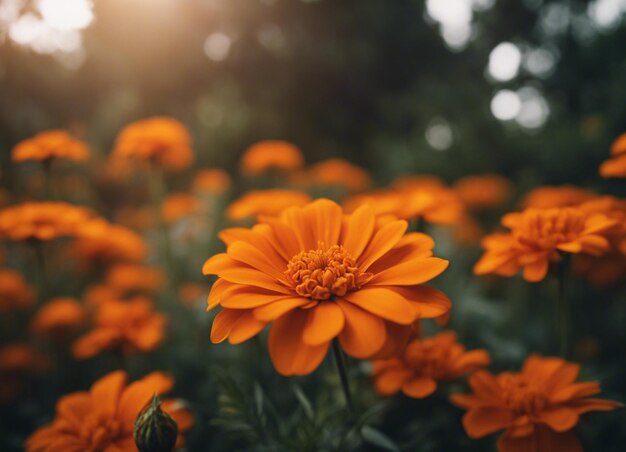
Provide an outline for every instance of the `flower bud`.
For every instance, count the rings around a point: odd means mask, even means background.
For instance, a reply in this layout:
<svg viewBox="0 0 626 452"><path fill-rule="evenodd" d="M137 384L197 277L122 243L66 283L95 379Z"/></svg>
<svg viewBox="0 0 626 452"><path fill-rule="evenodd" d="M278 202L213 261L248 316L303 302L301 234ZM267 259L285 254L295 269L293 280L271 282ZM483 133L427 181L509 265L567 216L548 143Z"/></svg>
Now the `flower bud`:
<svg viewBox="0 0 626 452"><path fill-rule="evenodd" d="M160 409L161 401L155 393L152 399L140 412L135 422L134 429L134 439L139 452L171 452L175 445L177 437L178 429L176 422L166 413Z"/></svg>

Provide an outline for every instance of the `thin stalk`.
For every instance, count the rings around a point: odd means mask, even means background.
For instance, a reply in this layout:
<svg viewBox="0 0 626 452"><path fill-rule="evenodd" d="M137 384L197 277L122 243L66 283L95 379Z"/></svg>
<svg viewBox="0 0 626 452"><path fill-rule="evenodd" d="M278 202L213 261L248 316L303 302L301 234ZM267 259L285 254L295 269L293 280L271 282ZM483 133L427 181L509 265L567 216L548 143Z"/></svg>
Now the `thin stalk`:
<svg viewBox="0 0 626 452"><path fill-rule="evenodd" d="M345 366L345 363L342 350L341 349L338 341L335 337L332 342L332 347L334 359L335 361L340 378L342 387L345 397L347 406L351 415L354 416L355 412L350 391L349 382Z"/></svg>
<svg viewBox="0 0 626 452"><path fill-rule="evenodd" d="M557 265L557 276L558 290L557 295L559 323L559 340L560 356L563 358L567 358L569 346L569 333L570 307L566 295L566 282L570 259L568 254L563 254Z"/></svg>
<svg viewBox="0 0 626 452"><path fill-rule="evenodd" d="M33 245L35 251L37 262L39 278L39 298L42 303L49 296L48 291L48 279L46 259L45 254L44 243L40 241L36 241Z"/></svg>

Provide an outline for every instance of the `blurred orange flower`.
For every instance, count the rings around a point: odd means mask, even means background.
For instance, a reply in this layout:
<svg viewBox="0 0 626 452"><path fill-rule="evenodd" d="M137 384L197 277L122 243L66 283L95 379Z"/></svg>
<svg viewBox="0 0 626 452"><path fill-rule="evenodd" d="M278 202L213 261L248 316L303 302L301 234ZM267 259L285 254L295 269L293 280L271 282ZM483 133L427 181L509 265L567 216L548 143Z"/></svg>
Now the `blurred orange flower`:
<svg viewBox="0 0 626 452"><path fill-rule="evenodd" d="M509 198L511 194L511 183L505 178L496 174L479 174L464 177L455 182L453 189L467 208L473 209L488 209L498 207L505 203Z"/></svg>
<svg viewBox="0 0 626 452"><path fill-rule="evenodd" d="M75 392L64 396L59 399L56 406L56 416L53 422L36 430L25 442L26 452L88 451L110 451L129 452L137 450L133 437L134 423L139 413L150 401L154 394L160 395L170 391L174 384L172 378L160 372L154 372L128 385L125 371L116 371L106 375L94 383L89 391ZM193 415L177 400L170 399L163 402L162 409L177 423L178 429L177 447L183 446L184 441L183 433L190 429L193 423Z"/></svg>
<svg viewBox="0 0 626 452"><path fill-rule="evenodd" d="M188 282L181 285L179 289L178 295L183 304L187 306L192 306L201 299L205 297L207 292L206 285L194 282Z"/></svg>
<svg viewBox="0 0 626 452"><path fill-rule="evenodd" d="M472 374L469 379L473 394L453 394L451 398L452 402L468 411L463 418L463 425L470 438L480 438L500 430L505 429L498 441L498 451L503 452L532 451L565 451L569 452L582 451L582 447L574 431L581 415L590 411L603 411L612 410L622 405L616 402L589 397L600 392L599 382L576 382L580 369L580 365L560 359L531 355L525 362L521 372L517 373L505 372L497 375L481 370Z"/></svg>
<svg viewBox="0 0 626 452"><path fill-rule="evenodd" d="M164 201L161 208L162 216L165 223L169 224L174 223L188 216L198 212L202 209L202 204L198 198L192 195L185 193L176 193L168 196Z"/></svg>
<svg viewBox="0 0 626 452"><path fill-rule="evenodd" d="M606 236L609 231L616 226L617 222L603 214L588 214L580 209L566 207L550 209L527 209L520 213L511 213L503 217L502 224L510 229L510 233L495 233L484 238L481 245L487 250L474 267L474 273L479 275L492 274L503 276L512 276L523 268L524 280L535 282L543 280L548 272L549 264L560 260L559 252L599 255L607 253L610 249L610 244Z"/></svg>
<svg viewBox="0 0 626 452"><path fill-rule="evenodd" d="M14 343L0 347L0 372L38 372L44 370L49 366L49 362L45 356L28 344Z"/></svg>
<svg viewBox="0 0 626 452"><path fill-rule="evenodd" d="M63 236L71 236L76 235L78 228L93 216L89 209L62 202L29 202L0 209L0 238L7 238L13 240L27 240L31 239L43 241L50 240Z"/></svg>
<svg viewBox="0 0 626 452"><path fill-rule="evenodd" d="M72 245L72 251L80 260L83 265L102 263L109 263L119 261L134 262L141 261L147 253L147 245L142 237L130 229L123 226L111 224L105 220L98 218L82 223L77 230L78 239Z"/></svg>
<svg viewBox="0 0 626 452"><path fill-rule="evenodd" d="M304 163L304 158L300 150L294 145L286 141L268 140L256 143L248 148L243 155L241 159L241 167L244 173L251 176L257 176L269 170L291 171L302 167Z"/></svg>
<svg viewBox="0 0 626 452"><path fill-rule="evenodd" d="M545 186L539 187L529 192L522 201L522 207L527 208L545 208L568 207L576 206L597 196L593 191L586 189L570 185L564 185L560 186Z"/></svg>
<svg viewBox="0 0 626 452"><path fill-rule="evenodd" d="M236 221L257 216L277 216L284 210L289 207L296 206L303 206L311 202L311 198L305 193L294 191L277 189L266 190L250 191L234 201L229 205L226 211L226 217L232 221Z"/></svg>
<svg viewBox="0 0 626 452"><path fill-rule="evenodd" d="M104 281L111 287L125 293L141 292L152 293L163 287L165 282L165 275L159 268L130 264L117 264L108 270Z"/></svg>
<svg viewBox="0 0 626 452"><path fill-rule="evenodd" d="M37 134L33 137L19 143L13 148L11 157L14 162L22 162L31 160L44 162L56 158L78 161L86 160L89 156L89 150L87 145L83 142L76 139L66 132L62 130L49 130Z"/></svg>
<svg viewBox="0 0 626 452"><path fill-rule="evenodd" d="M615 140L611 148L611 152L612 158L602 163L599 171L601 176L605 178L626 178L626 133L624 133Z"/></svg>
<svg viewBox="0 0 626 452"><path fill-rule="evenodd" d="M135 352L148 352L153 350L161 344L165 334L166 318L163 314L157 313L153 310L153 305L151 301L142 297L138 297L125 301L111 300L98 306L95 316L93 330L78 338L73 345L73 355L78 359L90 358L103 351L112 349L119 350L124 354Z"/></svg>
<svg viewBox="0 0 626 452"><path fill-rule="evenodd" d="M77 300L67 297L61 297L52 299L39 309L31 321L30 329L34 334L60 340L66 339L69 335L78 329L86 321L86 313L83 307Z"/></svg>
<svg viewBox="0 0 626 452"><path fill-rule="evenodd" d="M370 205L359 208L351 215L345 215L338 204L322 198L304 207L293 207L286 210L277 218L266 218L252 229L238 228L223 231L220 236L228 246L226 253L217 254L205 262L202 273L219 275L209 295L209 310L221 304L222 309L213 322L211 340L216 344L227 339L234 345L257 335L267 324L273 322L269 337L269 351L274 366L281 375L305 375L316 369L324 358L331 340L337 337L345 352L356 358L370 358L385 348L386 342L394 341L406 331L411 331L416 319L442 316L450 309L450 302L443 293L423 285L444 271L449 262L432 256L433 240L425 234L406 232L407 224L404 220L378 221Z"/></svg>
<svg viewBox="0 0 626 452"><path fill-rule="evenodd" d="M484 350L466 351L464 346L456 341L456 334L449 330L427 338L416 338L409 343L401 356L387 360L374 361L374 382L376 390L379 394L389 396L401 391L408 397L419 398L424 398L435 392L438 381L449 381L457 379L468 373L489 365L490 361L489 354Z"/></svg>
<svg viewBox="0 0 626 452"><path fill-rule="evenodd" d="M148 229L154 226L155 220L154 209L149 207L123 207L118 209L115 215L115 222L131 228L142 230Z"/></svg>
<svg viewBox="0 0 626 452"><path fill-rule="evenodd" d="M18 272L8 269L0 269L0 314L4 314L16 310L20 310L27 309L32 306L35 300L35 293L29 286L23 276Z"/></svg>
<svg viewBox="0 0 626 452"><path fill-rule="evenodd" d="M198 171L195 176L192 185L193 190L198 193L205 193L215 195L220 195L228 191L231 186L231 180L229 175L224 170L215 168L203 169Z"/></svg>
<svg viewBox="0 0 626 452"><path fill-rule="evenodd" d="M342 159L335 158L320 162L311 166L304 174L299 176L304 178L305 183L320 186L331 186L342 187L351 192L359 192L367 189L371 184L371 180L367 171L360 167Z"/></svg>
<svg viewBox="0 0 626 452"><path fill-rule="evenodd" d="M119 289L106 284L92 284L85 289L82 298L87 306L94 307L111 300L117 300L122 298L123 292Z"/></svg>
<svg viewBox="0 0 626 452"><path fill-rule="evenodd" d="M154 117L131 123L122 130L118 137L112 154L113 158L129 158L152 162L160 166L165 170L178 171L186 169L193 163L194 157L191 142L191 137L185 126L180 122L172 118L164 117Z"/></svg>

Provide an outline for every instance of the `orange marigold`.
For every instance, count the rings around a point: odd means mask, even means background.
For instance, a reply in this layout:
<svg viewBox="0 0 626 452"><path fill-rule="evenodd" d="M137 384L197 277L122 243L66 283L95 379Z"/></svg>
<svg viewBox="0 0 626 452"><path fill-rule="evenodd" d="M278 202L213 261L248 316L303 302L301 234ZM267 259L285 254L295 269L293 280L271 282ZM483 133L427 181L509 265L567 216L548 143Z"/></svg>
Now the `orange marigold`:
<svg viewBox="0 0 626 452"><path fill-rule="evenodd" d="M49 366L49 362L43 354L28 344L16 343L0 346L0 372L38 372L44 370Z"/></svg>
<svg viewBox="0 0 626 452"><path fill-rule="evenodd" d="M87 306L95 307L111 300L118 300L123 298L123 292L119 289L106 284L92 284L85 289L82 298Z"/></svg>
<svg viewBox="0 0 626 452"><path fill-rule="evenodd" d="M590 411L603 411L612 410L622 405L616 402L589 397L600 392L599 382L576 382L580 369L579 365L559 358L543 357L532 355L525 361L521 373L503 372L497 376L482 370L473 373L469 378L469 384L473 391L473 394L453 394L450 399L458 406L468 410L463 419L464 428L471 438L480 438L500 430L505 429L498 441L498 451L503 452L530 451L553 451L574 452L583 450L574 430L580 415Z"/></svg>
<svg viewBox="0 0 626 452"><path fill-rule="evenodd" d="M133 437L134 423L139 413L150 401L154 394L160 395L169 392L174 384L173 378L160 372L154 372L128 385L125 371L116 371L106 375L94 383L88 391L75 392L64 396L59 399L56 406L56 416L53 422L36 430L26 441L25 448L27 452L88 451L110 451L131 452L137 450ZM178 429L177 448L184 444L184 434L193 424L193 417L179 400L169 399L163 402L162 409L177 423Z"/></svg>
<svg viewBox="0 0 626 452"><path fill-rule="evenodd" d="M342 187L352 192L357 192L365 190L371 185L371 178L366 170L343 159L335 158L320 162L311 166L304 175L305 182L314 185Z"/></svg>
<svg viewBox="0 0 626 452"><path fill-rule="evenodd" d="M479 174L464 177L455 182L453 189L467 207L471 209L488 209L498 207L505 203L509 198L511 194L511 183L505 178L496 174Z"/></svg>
<svg viewBox="0 0 626 452"><path fill-rule="evenodd" d="M236 221L257 216L277 216L284 210L289 207L296 206L303 206L311 202L311 198L305 193L294 191L277 189L266 190L250 191L234 201L229 205L226 211L226 217L232 221Z"/></svg>
<svg viewBox="0 0 626 452"><path fill-rule="evenodd" d="M11 157L14 162L22 162L32 160L45 162L57 158L79 161L86 160L89 156L89 150L87 145L83 142L74 138L68 132L61 130L49 130L37 134L33 137L25 140L19 143L13 148Z"/></svg>
<svg viewBox="0 0 626 452"><path fill-rule="evenodd" d="M82 264L86 265L100 263L109 263L118 261L135 262L141 261L147 254L147 245L142 237L127 227L112 224L102 219L98 218L85 222L79 226L77 232L78 238L72 245L73 252L80 260Z"/></svg>
<svg viewBox="0 0 626 452"><path fill-rule="evenodd" d="M165 334L166 318L163 314L154 312L152 301L141 297L125 301L111 300L99 305L95 314L94 329L76 340L73 346L73 355L80 360L92 357L101 352L108 349L115 349L127 354L137 351L142 352L148 352L153 350L161 344Z"/></svg>
<svg viewBox="0 0 626 452"><path fill-rule="evenodd" d="M568 207L576 206L597 196L593 191L571 185L563 185L561 186L544 186L536 188L528 193L521 202L523 208L545 208Z"/></svg>
<svg viewBox="0 0 626 452"><path fill-rule="evenodd" d="M256 335L267 325L273 322L269 337L269 353L275 368L281 375L305 375L316 369L324 358L332 339L337 338L348 355L358 358L371 358L403 334L404 330L410 331L418 318L440 317L450 309L450 302L443 293L423 285L444 271L449 262L432 256L433 240L425 234L406 233L407 223L402 220L378 222L370 205L363 206L350 215L345 215L339 205L326 199L320 199L304 207L291 207L276 218L267 218L252 228L236 228L223 231L219 236L228 246L227 251L212 257L203 265L203 273L219 275L209 295L208 308L222 307L212 325L211 340L216 344L227 339L235 345Z"/></svg>
<svg viewBox="0 0 626 452"><path fill-rule="evenodd" d="M16 310L20 310L27 309L32 306L35 300L35 293L29 286L23 276L19 273L9 269L0 269L0 314L4 314Z"/></svg>
<svg viewBox="0 0 626 452"><path fill-rule="evenodd" d="M617 222L603 214L589 214L579 209L566 207L550 209L528 209L520 213L511 213L503 217L502 224L510 229L510 233L498 233L487 236L481 243L487 251L475 265L474 272L479 275L492 274L503 276L512 276L523 268L523 276L527 281L536 282L544 279L548 271L550 263L560 261L560 252L602 255L611 249L606 236L608 231L615 227Z"/></svg>
<svg viewBox="0 0 626 452"><path fill-rule="evenodd" d="M83 324L86 319L86 312L82 305L75 299L67 297L59 297L49 301L42 307L37 312L31 321L30 328L34 334L62 340L66 338Z"/></svg>
<svg viewBox="0 0 626 452"><path fill-rule="evenodd" d="M626 133L624 133L615 140L611 147L611 152L612 158L602 163L599 171L601 176L608 178L626 178Z"/></svg>
<svg viewBox="0 0 626 452"><path fill-rule="evenodd" d="M152 293L157 291L165 285L165 276L162 270L158 268L132 264L117 264L109 269L105 277L105 282L112 288L125 293L139 292Z"/></svg>
<svg viewBox="0 0 626 452"><path fill-rule="evenodd" d="M154 117L131 123L122 130L118 137L112 154L113 158L131 158L155 163L166 170L177 171L186 169L193 163L194 157L191 142L191 137L186 127L180 122L172 118L164 117Z"/></svg>
<svg viewBox="0 0 626 452"><path fill-rule="evenodd" d="M92 213L89 209L62 202L29 202L0 209L0 238L7 238L13 240L26 240L30 239L44 241L51 240L63 236L75 236L79 227L92 217Z"/></svg>
<svg viewBox="0 0 626 452"><path fill-rule="evenodd" d="M168 196L164 201L161 207L162 219L168 224L174 223L186 217L199 212L202 208L202 202L196 197L186 193L176 193Z"/></svg>
<svg viewBox="0 0 626 452"><path fill-rule="evenodd" d="M193 190L198 193L205 193L215 195L220 195L228 191L231 186L231 180L229 175L223 169L211 168L209 169L203 169L198 171L195 176L192 185Z"/></svg>
<svg viewBox="0 0 626 452"><path fill-rule="evenodd" d="M449 381L457 379L468 373L489 365L490 361L489 354L484 350L466 351L464 346L456 341L456 334L449 330L428 338L417 338L411 341L399 357L386 360L379 360L374 362L374 383L376 390L379 394L389 396L401 391L408 397L419 398L424 398L435 392L438 381Z"/></svg>
<svg viewBox="0 0 626 452"><path fill-rule="evenodd" d="M257 176L269 170L291 171L302 167L304 163L304 158L299 148L289 142L276 140L269 140L256 143L248 148L243 155L241 159L241 167L243 172L251 176Z"/></svg>

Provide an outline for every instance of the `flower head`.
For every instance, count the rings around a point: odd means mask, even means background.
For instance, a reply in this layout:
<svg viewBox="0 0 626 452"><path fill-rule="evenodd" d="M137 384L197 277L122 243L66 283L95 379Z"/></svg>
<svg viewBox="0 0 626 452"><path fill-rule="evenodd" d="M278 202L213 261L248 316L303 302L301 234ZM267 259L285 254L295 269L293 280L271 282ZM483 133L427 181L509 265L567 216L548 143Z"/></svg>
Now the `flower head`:
<svg viewBox="0 0 626 452"><path fill-rule="evenodd" d="M531 208L519 213L506 214L501 223L511 231L507 233L496 233L488 236L481 242L486 251L473 269L477 275L490 274L512 276L522 269L525 280L535 282L544 279L548 271L550 263L559 261L560 257L559 253L602 255L610 250L610 244L605 235L618 223L602 214L589 214L580 209L570 208L536 209Z"/></svg>
<svg viewBox="0 0 626 452"><path fill-rule="evenodd" d="M206 168L198 171L195 176L192 185L193 190L198 193L201 194L222 195L230 189L231 185L231 179L227 172L221 169L215 168Z"/></svg>
<svg viewBox="0 0 626 452"><path fill-rule="evenodd" d="M295 170L303 166L304 162L304 158L300 150L294 145L286 141L272 140L268 140L259 142L251 146L246 150L241 159L241 167L244 173L251 176L257 176L269 170L290 171Z"/></svg>
<svg viewBox="0 0 626 452"><path fill-rule="evenodd" d="M0 209L0 238L7 238L11 240L34 240L43 241L52 240L64 236L73 236L77 234L78 228L93 216L89 209L62 202L29 202Z"/></svg>
<svg viewBox="0 0 626 452"><path fill-rule="evenodd" d="M40 352L28 344L18 343L12 343L0 347L0 372L12 372L16 373L25 372L38 372L43 370L48 367L49 363L45 356Z"/></svg>
<svg viewBox="0 0 626 452"><path fill-rule="evenodd" d="M616 409L620 404L615 402L589 397L601 392L598 382L576 382L580 369L578 364L568 362L560 358L545 358L532 354L525 362L521 372L517 373L504 372L496 376L486 371L477 371L468 378L473 394L453 394L451 401L460 407L468 410L463 419L464 428L471 438L479 438L503 429L506 431L498 440L498 449L502 452L525 450L541 451L548 450L583 451L581 446L573 430L579 420L579 416L590 411L604 411Z"/></svg>
<svg viewBox="0 0 626 452"><path fill-rule="evenodd" d="M245 194L231 203L226 210L226 217L232 221L236 221L257 216L277 216L284 210L289 207L296 206L303 206L311 202L311 198L305 193L294 191L278 189L264 190L252 191Z"/></svg>
<svg viewBox="0 0 626 452"><path fill-rule="evenodd" d="M97 218L86 222L80 225L77 230L78 239L72 245L72 251L84 265L97 263L126 262L137 262L142 260L147 252L147 246L142 237L127 227L112 224L101 218Z"/></svg>
<svg viewBox="0 0 626 452"><path fill-rule="evenodd" d="M164 201L161 208L161 212L164 222L168 224L174 223L190 215L197 213L201 210L202 206L200 199L192 195L185 193L176 193L168 196Z"/></svg>
<svg viewBox="0 0 626 452"><path fill-rule="evenodd" d="M608 178L626 178L626 133L624 133L613 142L611 149L612 158L602 163L599 171L601 176Z"/></svg>
<svg viewBox="0 0 626 452"><path fill-rule="evenodd" d="M109 287L125 294L136 292L147 293L152 293L160 289L165 284L165 274L158 268L145 266L134 264L118 264L109 268L105 277L106 282Z"/></svg>
<svg viewBox="0 0 626 452"><path fill-rule="evenodd" d="M56 339L63 339L82 325L86 319L86 314L85 310L77 300L66 297L51 299L42 307L37 312L31 321L30 328L33 333L40 336L44 336Z"/></svg>
<svg viewBox="0 0 626 452"><path fill-rule="evenodd" d="M437 290L422 285L444 271L448 262L431 256L434 243L426 234L413 233L405 234L408 225L404 220L378 221L369 205L363 206L350 215L345 215L340 206L323 198L303 207L288 208L278 218L266 218L251 229L239 228L224 230L219 236L228 245L227 252L212 257L204 264L203 273L220 276L209 294L209 310L221 304L223 309L214 320L210 339L216 343L227 340L235 345L256 335L267 325L273 322L269 337L270 356L277 371L284 375L304 375L316 369L325 356L331 340L336 337L345 351L355 358L370 358L397 341L403 341L417 319L441 316L449 310L450 304L446 296Z"/></svg>
<svg viewBox="0 0 626 452"><path fill-rule="evenodd" d="M366 170L345 160L337 158L333 158L315 164L310 167L302 174L298 175L298 179L303 179L305 184L317 186L324 186L341 187L350 192L359 192L367 189L371 184L371 179ZM293 182L300 182L300 180L296 180Z"/></svg>
<svg viewBox="0 0 626 452"><path fill-rule="evenodd" d="M162 314L155 312L151 300L140 297L125 301L111 300L97 306L93 330L78 338L73 346L73 353L76 358L81 359L89 358L105 350L112 349L120 350L126 354L134 352L148 352L154 350L162 342L165 333L166 317Z"/></svg>
<svg viewBox="0 0 626 452"><path fill-rule="evenodd" d="M22 162L31 160L44 162L54 159L65 159L77 161L86 160L89 156L89 150L87 145L81 141L77 140L68 133L62 130L50 130L39 133L33 137L19 143L13 148L11 157L14 162Z"/></svg>
<svg viewBox="0 0 626 452"><path fill-rule="evenodd" d="M382 395L391 395L401 391L407 396L415 398L424 398L435 392L438 382L455 380L470 372L489 365L490 361L489 354L484 350L466 351L464 346L456 341L456 333L447 331L428 338L417 338L409 342L402 354L398 357L386 360L379 360L374 362L374 378L376 391Z"/></svg>
<svg viewBox="0 0 626 452"><path fill-rule="evenodd" d="M467 176L460 179L455 183L453 189L467 207L471 209L486 209L498 207L508 200L511 193L511 183L505 178L496 174L482 174L478 175Z"/></svg>
<svg viewBox="0 0 626 452"><path fill-rule="evenodd" d="M174 383L173 379L160 372L154 372L128 385L125 371L115 371L101 378L92 385L89 391L75 392L61 397L57 402L56 415L52 423L38 429L25 441L26 452L87 451L91 452L104 451L136 451L133 435L134 423L140 412L155 394L159 395L170 391ZM193 425L193 418L189 411L174 399L164 400L162 408L176 422L179 433L185 432ZM181 446L185 439L179 434L176 446Z"/></svg>
<svg viewBox="0 0 626 452"><path fill-rule="evenodd" d="M544 186L536 188L528 193L523 200L521 205L525 208L546 208L571 207L576 206L597 196L594 192L586 189L571 185L564 185L560 186Z"/></svg>
<svg viewBox="0 0 626 452"><path fill-rule="evenodd" d="M21 274L15 271L8 269L0 269L0 314L8 313L14 310L20 310L27 309L32 306L35 300L35 294Z"/></svg>
<svg viewBox="0 0 626 452"><path fill-rule="evenodd" d="M131 123L122 130L117 138L113 154L113 158L128 158L152 162L160 166L165 170L178 171L186 169L192 164L194 157L191 142L191 138L187 129L183 124L173 118L163 117L154 117Z"/></svg>

